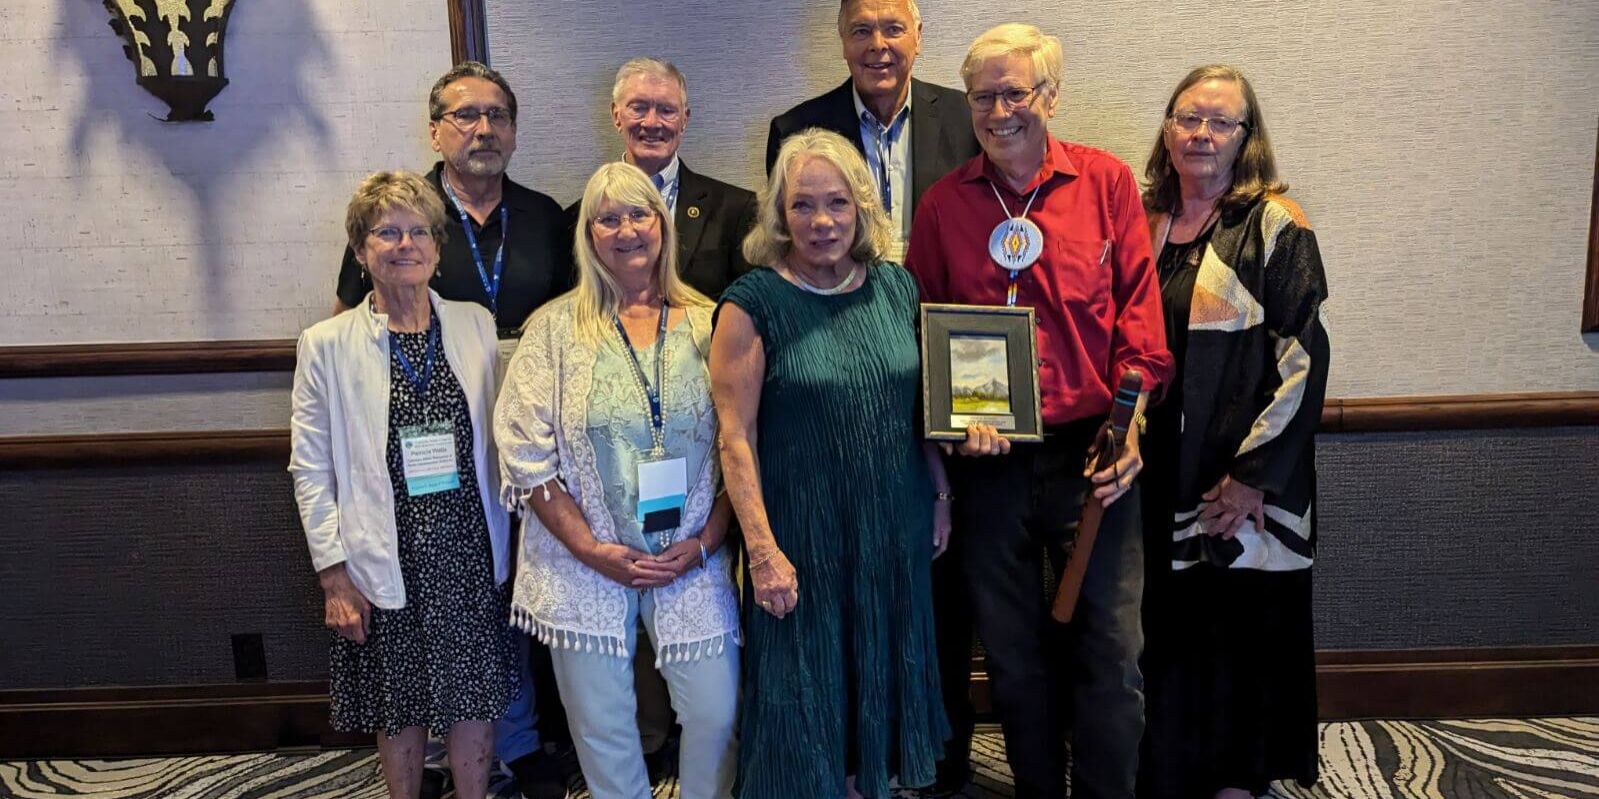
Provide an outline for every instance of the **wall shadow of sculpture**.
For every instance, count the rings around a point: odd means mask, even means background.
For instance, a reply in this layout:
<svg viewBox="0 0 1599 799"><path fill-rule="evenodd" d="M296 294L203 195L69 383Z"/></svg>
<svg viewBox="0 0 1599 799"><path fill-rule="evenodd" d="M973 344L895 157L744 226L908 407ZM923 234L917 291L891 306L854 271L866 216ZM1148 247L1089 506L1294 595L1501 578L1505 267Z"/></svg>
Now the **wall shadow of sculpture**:
<svg viewBox="0 0 1599 799"><path fill-rule="evenodd" d="M321 23L309 0L237 0L228 23L228 89L211 102L217 120L198 124L165 122L154 114L164 105L138 85L122 46L127 42L113 30L104 0L56 0L65 58L75 60L81 68L83 97L71 133L72 152L80 170L96 160L112 161L128 173L129 194L141 198L146 212L179 217L171 245L190 248L192 277L178 275L163 289L200 291L207 313L203 321L207 337L230 337L224 324L229 310L241 307L255 295L229 282L253 277L229 251L229 242L281 241L297 231L249 229L258 222L248 210L262 208L264 186L251 183L271 174L273 167L256 163L287 147L293 152L323 153L332 147L329 121L313 99L312 83L323 78L333 59ZM157 192L170 181L180 183L190 199L187 206L172 204L170 194ZM136 165L154 163L164 169L165 176L142 178ZM84 197L89 203L108 199Z"/></svg>

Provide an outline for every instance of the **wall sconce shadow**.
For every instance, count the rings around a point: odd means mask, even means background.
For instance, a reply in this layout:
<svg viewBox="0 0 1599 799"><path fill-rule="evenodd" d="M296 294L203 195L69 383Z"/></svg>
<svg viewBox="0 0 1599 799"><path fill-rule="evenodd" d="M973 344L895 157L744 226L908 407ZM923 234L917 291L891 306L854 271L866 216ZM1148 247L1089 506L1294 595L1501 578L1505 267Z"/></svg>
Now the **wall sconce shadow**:
<svg viewBox="0 0 1599 799"><path fill-rule="evenodd" d="M136 82L170 106L167 121L211 121L215 116L205 107L228 83L224 70L223 45L227 21L236 0L103 0L112 15L110 27L125 40L124 51L135 67Z"/></svg>

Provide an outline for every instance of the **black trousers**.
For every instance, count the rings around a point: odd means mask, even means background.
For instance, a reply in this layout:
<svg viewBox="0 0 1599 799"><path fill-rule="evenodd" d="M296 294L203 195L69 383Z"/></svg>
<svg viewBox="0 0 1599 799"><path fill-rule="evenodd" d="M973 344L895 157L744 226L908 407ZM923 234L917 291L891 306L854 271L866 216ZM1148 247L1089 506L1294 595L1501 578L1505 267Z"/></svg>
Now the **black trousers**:
<svg viewBox="0 0 1599 799"><path fill-rule="evenodd" d="M1071 742L1073 799L1132 798L1144 718L1142 676L1137 663L1142 646L1141 606L1144 566L1137 484L1105 511L1073 623L1062 626L1049 617L1050 590L1063 569L1065 549L1074 536L1089 482L1082 474L1087 449L1102 420L1095 418L1049 430L1042 444L1016 444L1006 456L948 459L955 504L955 535L961 538L960 563L976 629L985 649L994 708L1002 726L1018 799L1059 799L1065 795L1065 742Z"/></svg>

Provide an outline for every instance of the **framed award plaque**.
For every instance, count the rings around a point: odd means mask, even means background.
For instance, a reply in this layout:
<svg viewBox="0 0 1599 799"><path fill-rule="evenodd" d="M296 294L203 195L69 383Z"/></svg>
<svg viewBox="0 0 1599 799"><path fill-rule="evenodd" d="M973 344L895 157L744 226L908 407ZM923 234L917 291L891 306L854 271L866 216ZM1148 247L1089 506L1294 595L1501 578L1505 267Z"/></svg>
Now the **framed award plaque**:
<svg viewBox="0 0 1599 799"><path fill-rule="evenodd" d="M927 440L964 440L969 424L988 424L1012 441L1042 441L1042 430L1036 346L1036 320L1033 309L1020 307L921 304L924 427Z"/></svg>

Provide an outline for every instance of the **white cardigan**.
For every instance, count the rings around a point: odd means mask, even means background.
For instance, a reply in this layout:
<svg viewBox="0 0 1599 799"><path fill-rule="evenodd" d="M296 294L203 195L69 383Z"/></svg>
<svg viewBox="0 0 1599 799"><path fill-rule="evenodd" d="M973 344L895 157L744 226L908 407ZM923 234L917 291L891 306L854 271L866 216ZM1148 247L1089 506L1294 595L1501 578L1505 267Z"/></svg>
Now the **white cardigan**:
<svg viewBox="0 0 1599 799"><path fill-rule="evenodd" d="M342 562L362 595L380 609L404 608L406 596L400 569L392 487L386 460L391 373L387 315L375 314L365 300L358 306L309 327L299 337L292 400L290 471L294 479L296 497L314 568L319 571ZM509 517L496 498L499 478L491 425L498 367L496 328L490 312L474 303L446 301L430 290L431 305L441 324L444 353L465 394L473 427L473 459L492 548L496 583L503 583L509 577Z"/></svg>

